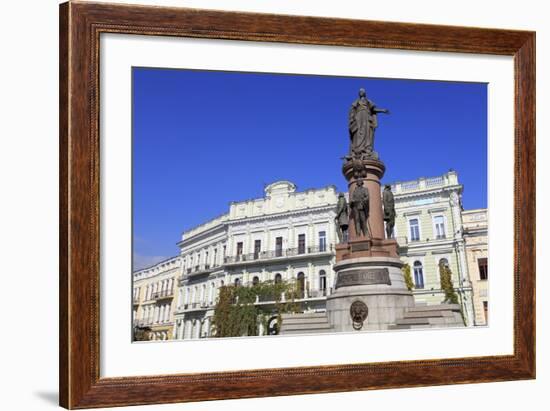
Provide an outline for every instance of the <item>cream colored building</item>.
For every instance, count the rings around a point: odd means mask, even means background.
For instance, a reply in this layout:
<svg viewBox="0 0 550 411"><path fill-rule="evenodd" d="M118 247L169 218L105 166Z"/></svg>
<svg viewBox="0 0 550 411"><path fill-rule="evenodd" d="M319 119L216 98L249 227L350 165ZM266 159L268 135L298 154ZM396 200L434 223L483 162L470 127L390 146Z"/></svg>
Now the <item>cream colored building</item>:
<svg viewBox="0 0 550 411"><path fill-rule="evenodd" d="M459 183L457 173L452 170L441 176L391 184L395 199L396 219L394 234L399 242L401 259L409 264L415 287L413 291L416 303L439 304L444 300L444 292L441 288L439 269L440 261L451 268L454 287L457 293L467 325L474 325L473 291L466 260L466 251L462 225L462 195L463 187Z"/></svg>
<svg viewBox="0 0 550 411"><path fill-rule="evenodd" d="M174 312L174 296L176 288L177 279L181 276L181 265L179 257L173 257L148 268L141 270L135 272L133 276L133 290L132 297L134 326L151 328L151 332L149 334L151 340L167 340L173 338Z"/></svg>
<svg viewBox="0 0 550 411"><path fill-rule="evenodd" d="M474 301L475 321L476 325L488 325L489 304L488 299L488 243L487 239L488 227L487 209L477 209L473 210L463 211L462 215L468 267L473 289Z"/></svg>
<svg viewBox="0 0 550 411"><path fill-rule="evenodd" d="M180 244L183 274L180 279L175 318L176 338L183 339L208 337L211 333L211 321L219 287L228 284L252 285L254 282L288 280L301 282L304 295L300 302L304 310L324 310L326 294L330 292L329 285L334 283L332 268L335 259L333 247L336 236L334 222L337 193L334 186L297 192L294 184L287 181L279 181L266 186L264 198L231 203L228 213L184 233ZM269 301L258 301L257 304L274 304Z"/></svg>
<svg viewBox="0 0 550 411"><path fill-rule="evenodd" d="M325 311L326 298L332 291L335 280L332 267L335 262L334 246L337 240L334 218L338 193L334 186L300 191L290 181L279 181L265 187L265 197L231 203L227 213L183 233L179 246L181 255L148 269L139 271L140 279L134 277L135 285L155 282L172 278L178 289L170 305L167 324L173 322L173 333L162 334L162 338L188 339L209 337L212 333L211 322L219 287L229 284L251 285L256 282L286 280L299 282L304 291L299 303L304 311ZM396 211L395 236L399 242L401 258L410 265L415 285L413 291L417 304L440 304L444 298L439 276L439 264L441 260L451 268L453 281L468 326L476 324L478 310L474 310L475 300L469 272L472 268L468 261L462 216L468 214L462 210L462 186L455 171L450 171L441 176L394 183L391 187L395 197ZM138 311L135 318L140 321L146 318L158 329L154 308L167 299L158 302L149 300L140 303L149 314ZM269 301L257 301L257 304L274 304Z"/></svg>

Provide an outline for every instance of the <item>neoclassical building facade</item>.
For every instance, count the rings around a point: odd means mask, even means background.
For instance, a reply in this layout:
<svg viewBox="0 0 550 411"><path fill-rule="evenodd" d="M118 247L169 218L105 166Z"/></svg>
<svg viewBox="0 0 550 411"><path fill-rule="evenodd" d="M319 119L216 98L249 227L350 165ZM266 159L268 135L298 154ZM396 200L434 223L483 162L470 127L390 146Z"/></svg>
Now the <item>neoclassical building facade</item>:
<svg viewBox="0 0 550 411"><path fill-rule="evenodd" d="M337 193L335 187L331 186L319 189L297 192L294 184L287 181L278 181L266 187L264 198L231 203L228 213L184 233L179 245L183 274L179 282L179 289L175 315L175 337L179 339L208 337L211 332L211 320L219 288L226 284L238 284L246 286L263 281L295 280L301 283L304 294L301 303L305 310L323 309L325 297L334 280L331 268L334 261L333 245L336 237L334 221ZM268 304L273 302L259 300L257 304Z"/></svg>
<svg viewBox="0 0 550 411"><path fill-rule="evenodd" d="M180 255L134 274L134 288L141 290L140 301L134 314L136 321L153 320L147 324L160 331L159 317L168 319L163 324L172 328L160 338L190 339L210 337L212 333L211 321L219 288L228 284L251 285L257 282L286 280L297 282L302 293L298 302L304 311L325 311L326 296L331 294L335 280L333 269L337 236L334 219L338 194L334 186L298 191L291 181L279 181L265 187L265 197L231 203L227 213L183 233L179 246ZM398 241L402 259L410 265L414 284L414 296L418 304L440 304L444 297L439 278L439 263L449 265L453 274L453 282L459 298L467 325L480 324L470 273L465 234L461 199L463 188L455 171L450 171L441 176L394 183L391 187L395 197L396 219L394 234ZM143 298L146 287L172 278L173 296L162 301ZM164 316L155 312L164 301ZM256 304L273 304L269 301L257 301Z"/></svg>
<svg viewBox="0 0 550 411"><path fill-rule="evenodd" d="M174 312L174 296L178 279L181 275L181 267L180 258L176 256L145 269L136 271L133 276L132 305L133 303L133 322L135 326L151 329L149 335L152 340L167 340L173 338Z"/></svg>
<svg viewBox="0 0 550 411"><path fill-rule="evenodd" d="M487 209L477 209L471 210L463 211L462 215L467 258L468 269L472 283L474 300L475 321L477 325L488 325L489 310L488 291L488 222Z"/></svg>
<svg viewBox="0 0 550 411"><path fill-rule="evenodd" d="M463 234L462 211L462 196L463 186L459 183L457 173L452 170L441 176L391 184L395 196L396 220L394 234L400 246L400 255L403 261L409 264L415 287L413 291L416 303L439 304L444 298L444 292L441 288L439 269L441 263L450 267L454 286L458 296L467 325L474 325L473 290L467 266L465 240Z"/></svg>

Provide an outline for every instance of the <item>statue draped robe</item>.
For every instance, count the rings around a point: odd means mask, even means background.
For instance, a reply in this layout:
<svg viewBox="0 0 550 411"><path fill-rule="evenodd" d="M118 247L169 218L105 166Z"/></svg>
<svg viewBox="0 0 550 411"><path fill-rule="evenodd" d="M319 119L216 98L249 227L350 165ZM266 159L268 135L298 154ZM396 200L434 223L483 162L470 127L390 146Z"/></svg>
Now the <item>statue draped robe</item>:
<svg viewBox="0 0 550 411"><path fill-rule="evenodd" d="M361 158L365 155L368 155L374 151L374 131L377 126L377 118L374 104L369 100L365 98L359 98L353 102L349 114L350 150L350 156L357 158Z"/></svg>

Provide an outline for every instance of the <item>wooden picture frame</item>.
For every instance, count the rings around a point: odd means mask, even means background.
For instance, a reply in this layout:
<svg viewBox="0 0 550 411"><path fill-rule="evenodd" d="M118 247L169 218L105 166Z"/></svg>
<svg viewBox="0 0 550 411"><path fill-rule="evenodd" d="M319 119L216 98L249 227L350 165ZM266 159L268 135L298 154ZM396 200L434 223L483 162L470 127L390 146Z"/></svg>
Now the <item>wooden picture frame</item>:
<svg viewBox="0 0 550 411"><path fill-rule="evenodd" d="M67 408L84 408L269 396L528 379L535 378L535 32L291 16L198 10L194 9L70 2L60 5L60 315L60 405ZM100 378L99 277L100 233L99 206L99 53L101 33L113 33L273 42L445 52L477 53L510 56L514 58L515 83L514 280L514 354L469 358L375 363L169 375L148 377Z"/></svg>

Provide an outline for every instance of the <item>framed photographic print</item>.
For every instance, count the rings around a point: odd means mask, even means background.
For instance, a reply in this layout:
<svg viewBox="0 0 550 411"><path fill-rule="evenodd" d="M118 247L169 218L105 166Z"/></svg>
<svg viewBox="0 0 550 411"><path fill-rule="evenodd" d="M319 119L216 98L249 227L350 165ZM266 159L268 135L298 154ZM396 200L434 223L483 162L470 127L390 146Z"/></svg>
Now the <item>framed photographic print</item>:
<svg viewBox="0 0 550 411"><path fill-rule="evenodd" d="M68 409L527 379L535 377L535 36L534 32L140 6L71 2L60 5L60 404Z"/></svg>

